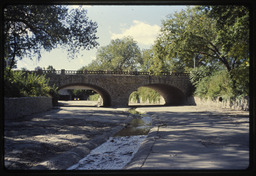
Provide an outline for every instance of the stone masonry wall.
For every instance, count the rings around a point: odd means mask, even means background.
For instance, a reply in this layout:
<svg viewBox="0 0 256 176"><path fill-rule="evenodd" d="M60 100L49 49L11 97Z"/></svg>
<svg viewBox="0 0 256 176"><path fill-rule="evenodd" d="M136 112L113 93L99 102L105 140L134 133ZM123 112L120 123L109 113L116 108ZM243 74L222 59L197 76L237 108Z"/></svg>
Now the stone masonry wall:
<svg viewBox="0 0 256 176"><path fill-rule="evenodd" d="M18 98L4 98L4 102L5 118L7 120L13 120L22 118L23 116L30 115L34 113L42 112L48 110L52 108L52 98L48 97L20 97Z"/></svg>
<svg viewBox="0 0 256 176"><path fill-rule="evenodd" d="M198 97L189 97L187 100L189 105L206 106L214 107L225 108L230 108L236 110L241 110L248 111L249 109L249 98L239 98L232 100L224 100L220 101L218 97L216 100L206 99L202 99Z"/></svg>
<svg viewBox="0 0 256 176"><path fill-rule="evenodd" d="M128 105L128 100L131 93L136 90L140 87L145 86L157 90L164 98L166 103L170 105L174 105L183 104L183 100L190 95L191 89L191 83L188 76L177 76L173 75L169 76L161 76L139 75L134 75L102 74L53 74L47 74L46 76L50 79L49 84L54 85L60 89L70 86L83 86L88 87L96 91L102 96L103 100L103 105L105 106L124 107Z"/></svg>

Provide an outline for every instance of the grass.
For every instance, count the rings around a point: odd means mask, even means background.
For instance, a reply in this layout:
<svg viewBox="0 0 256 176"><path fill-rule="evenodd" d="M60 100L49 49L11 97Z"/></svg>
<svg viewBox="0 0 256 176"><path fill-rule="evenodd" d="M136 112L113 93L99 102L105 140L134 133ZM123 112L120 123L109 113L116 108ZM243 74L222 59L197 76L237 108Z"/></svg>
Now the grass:
<svg viewBox="0 0 256 176"><path fill-rule="evenodd" d="M143 113L141 113L135 110L137 109L134 108L132 108L128 110L129 113L135 115L141 115Z"/></svg>

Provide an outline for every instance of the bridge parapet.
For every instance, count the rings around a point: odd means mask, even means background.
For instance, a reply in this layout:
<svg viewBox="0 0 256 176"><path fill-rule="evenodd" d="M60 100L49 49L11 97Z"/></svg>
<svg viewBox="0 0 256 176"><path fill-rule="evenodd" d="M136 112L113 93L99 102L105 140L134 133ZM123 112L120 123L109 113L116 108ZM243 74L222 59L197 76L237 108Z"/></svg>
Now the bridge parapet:
<svg viewBox="0 0 256 176"><path fill-rule="evenodd" d="M30 73L47 74L53 74L70 75L87 74L98 74L103 75L101 74L119 75L144 75L159 76L189 76L189 73L183 72L160 72L159 74L155 75L152 73L154 72L148 72L130 71L111 71L107 70L107 71L100 70L96 71L88 70L81 71L73 70L68 70L62 69L60 70L46 70L30 71L26 71L24 72ZM15 70L18 71L20 70Z"/></svg>

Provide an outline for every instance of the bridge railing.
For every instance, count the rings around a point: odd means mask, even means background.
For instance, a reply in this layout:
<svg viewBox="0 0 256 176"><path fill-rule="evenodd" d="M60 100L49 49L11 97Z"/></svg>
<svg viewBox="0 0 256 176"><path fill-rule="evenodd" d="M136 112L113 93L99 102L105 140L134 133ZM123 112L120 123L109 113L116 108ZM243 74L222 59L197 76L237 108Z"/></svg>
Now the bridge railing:
<svg viewBox="0 0 256 176"><path fill-rule="evenodd" d="M82 73L85 74L114 74L129 75L149 75L149 72L145 72L129 71L92 71L86 70Z"/></svg>
<svg viewBox="0 0 256 176"><path fill-rule="evenodd" d="M42 73L45 74L61 74L61 70L42 70Z"/></svg>
<svg viewBox="0 0 256 176"><path fill-rule="evenodd" d="M28 71L24 71L22 72L31 73L48 74L55 74L68 75L87 74L103 74L120 75L154 75L153 72L147 72L129 71L104 71L100 70L96 71L86 70L82 71L72 70L67 70L63 69L61 70L46 70ZM162 72L157 75L162 76L172 76L170 75L177 76L189 76L189 73L177 72ZM18 71L17 69L16 71Z"/></svg>

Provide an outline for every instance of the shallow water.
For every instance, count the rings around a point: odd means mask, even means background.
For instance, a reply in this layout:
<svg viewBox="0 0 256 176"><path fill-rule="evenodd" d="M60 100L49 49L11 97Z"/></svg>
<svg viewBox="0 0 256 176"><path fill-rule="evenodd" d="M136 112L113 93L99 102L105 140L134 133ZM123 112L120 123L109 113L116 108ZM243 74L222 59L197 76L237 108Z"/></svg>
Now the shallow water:
<svg viewBox="0 0 256 176"><path fill-rule="evenodd" d="M136 118L132 119L130 123L124 128L114 135L117 136L130 136L143 135L147 135L152 125L152 118L149 116L145 116L145 115L140 118Z"/></svg>

